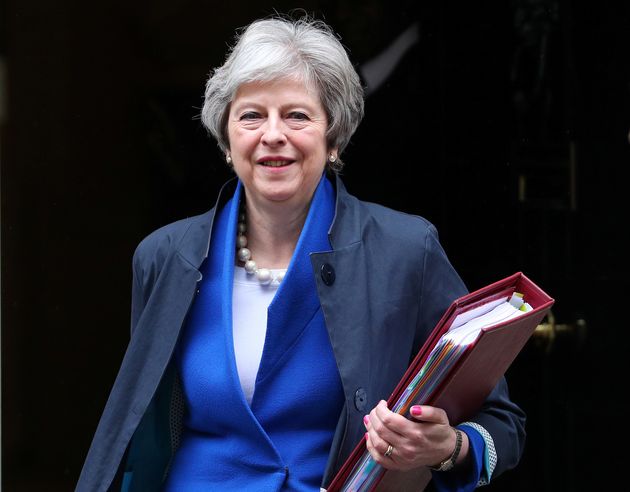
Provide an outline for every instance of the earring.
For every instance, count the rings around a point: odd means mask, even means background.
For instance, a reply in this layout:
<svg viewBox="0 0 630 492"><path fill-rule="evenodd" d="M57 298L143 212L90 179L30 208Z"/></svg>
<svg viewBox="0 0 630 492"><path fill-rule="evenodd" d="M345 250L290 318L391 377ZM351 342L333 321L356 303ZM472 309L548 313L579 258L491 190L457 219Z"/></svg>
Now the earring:
<svg viewBox="0 0 630 492"><path fill-rule="evenodd" d="M333 163L336 162L337 158L337 156L333 153L331 152L329 155L329 162Z"/></svg>
<svg viewBox="0 0 630 492"><path fill-rule="evenodd" d="M225 158L227 163L228 164L232 164L232 159L230 154L228 153L227 153Z"/></svg>

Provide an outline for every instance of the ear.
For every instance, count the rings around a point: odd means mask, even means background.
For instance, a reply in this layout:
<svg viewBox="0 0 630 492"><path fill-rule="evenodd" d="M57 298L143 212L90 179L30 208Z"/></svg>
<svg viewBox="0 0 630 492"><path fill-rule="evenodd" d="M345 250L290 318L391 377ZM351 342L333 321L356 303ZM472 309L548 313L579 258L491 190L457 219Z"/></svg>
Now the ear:
<svg viewBox="0 0 630 492"><path fill-rule="evenodd" d="M327 155L327 161L330 163L335 163L338 159L339 158L338 147L334 147L336 148L329 149Z"/></svg>

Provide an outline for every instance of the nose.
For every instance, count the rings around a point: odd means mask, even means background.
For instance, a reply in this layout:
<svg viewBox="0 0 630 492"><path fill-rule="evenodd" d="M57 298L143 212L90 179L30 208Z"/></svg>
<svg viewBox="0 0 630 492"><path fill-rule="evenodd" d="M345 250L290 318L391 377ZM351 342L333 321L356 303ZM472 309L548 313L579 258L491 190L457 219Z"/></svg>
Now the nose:
<svg viewBox="0 0 630 492"><path fill-rule="evenodd" d="M261 140L264 145L273 146L283 145L287 140L284 126L282 120L278 116L270 115L264 125Z"/></svg>

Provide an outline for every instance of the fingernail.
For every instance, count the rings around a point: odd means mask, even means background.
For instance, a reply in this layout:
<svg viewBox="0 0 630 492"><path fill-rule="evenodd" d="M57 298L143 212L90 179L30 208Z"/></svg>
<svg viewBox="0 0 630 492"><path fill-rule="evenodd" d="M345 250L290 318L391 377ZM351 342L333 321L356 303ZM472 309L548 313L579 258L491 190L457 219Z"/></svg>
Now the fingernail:
<svg viewBox="0 0 630 492"><path fill-rule="evenodd" d="M370 434L366 432L364 438L365 436L366 442L368 439L369 435Z"/></svg>
<svg viewBox="0 0 630 492"><path fill-rule="evenodd" d="M410 413L415 416L419 416L423 413L422 412L421 406L417 405L411 406Z"/></svg>
<svg viewBox="0 0 630 492"><path fill-rule="evenodd" d="M369 416L367 415L365 415L363 419L364 424L367 428L367 426L369 423Z"/></svg>

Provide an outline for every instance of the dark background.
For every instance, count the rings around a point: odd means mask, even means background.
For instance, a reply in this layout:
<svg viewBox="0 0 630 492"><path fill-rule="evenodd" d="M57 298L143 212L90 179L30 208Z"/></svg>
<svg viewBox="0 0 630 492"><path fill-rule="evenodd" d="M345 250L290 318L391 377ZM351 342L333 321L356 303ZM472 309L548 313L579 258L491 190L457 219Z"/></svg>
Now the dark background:
<svg viewBox="0 0 630 492"><path fill-rule="evenodd" d="M471 290L522 270L555 298L554 315L558 324L554 342L534 336L507 373L513 397L529 414L527 449L520 467L493 482L487 491L588 490L613 484L626 465L626 388L628 331L626 317L627 228L625 167L629 164L630 94L630 15L628 2L592 2L572 0L499 0L486 2L334 1L277 2L119 1L104 2L5 0L0 7L2 215L2 486L5 491L71 491L127 344L132 252L141 238L160 225L207 210L228 173L214 142L207 137L197 118L207 72L222 62L235 29L259 17L298 6L328 21L342 38L359 70L414 21L420 25L420 37L385 83L367 98L365 118L345 155L344 181L351 192L365 199L424 216L436 224L450 258Z"/></svg>

